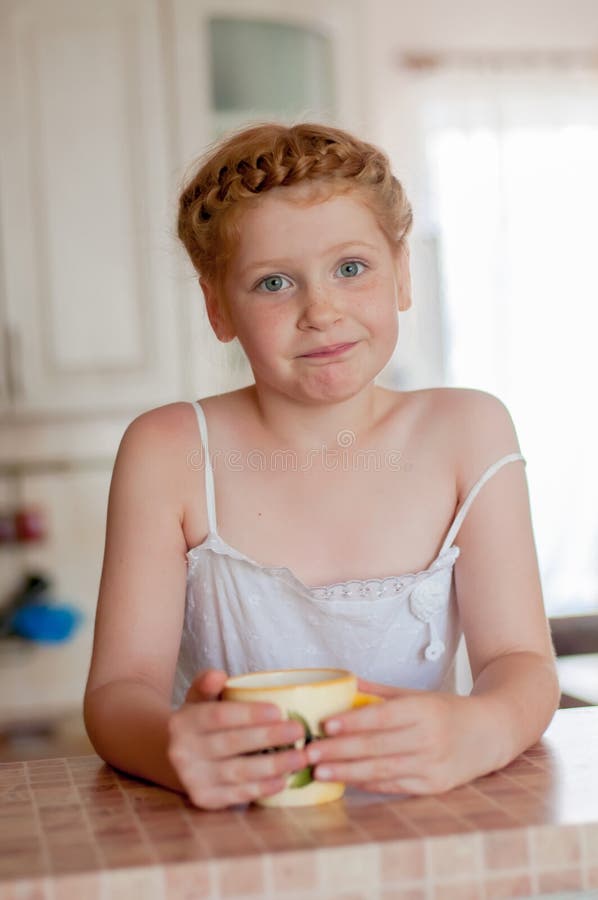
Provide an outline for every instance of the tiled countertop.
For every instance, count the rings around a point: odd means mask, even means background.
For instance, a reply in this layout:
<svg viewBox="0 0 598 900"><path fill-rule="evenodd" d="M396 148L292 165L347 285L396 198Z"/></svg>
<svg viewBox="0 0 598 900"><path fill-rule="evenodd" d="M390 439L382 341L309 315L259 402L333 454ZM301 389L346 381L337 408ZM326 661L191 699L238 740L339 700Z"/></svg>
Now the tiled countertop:
<svg viewBox="0 0 598 900"><path fill-rule="evenodd" d="M198 811L179 795L116 773L94 756L0 764L0 900L163 900L239 898L267 898L285 900L460 900L530 896L561 892L561 896L598 897L598 707L559 710L541 742L504 769L445 794L432 797L385 796L348 791L344 799L320 807L285 809L242 807L219 812Z"/></svg>

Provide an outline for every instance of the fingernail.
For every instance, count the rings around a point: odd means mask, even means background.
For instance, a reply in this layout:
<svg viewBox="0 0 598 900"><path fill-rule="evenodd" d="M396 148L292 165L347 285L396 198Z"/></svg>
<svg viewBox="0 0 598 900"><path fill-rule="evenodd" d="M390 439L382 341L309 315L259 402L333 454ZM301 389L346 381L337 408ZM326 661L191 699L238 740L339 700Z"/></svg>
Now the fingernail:
<svg viewBox="0 0 598 900"><path fill-rule="evenodd" d="M306 755L309 762L313 764L318 762L321 758L321 752L318 748L313 746L309 746L306 750Z"/></svg>
<svg viewBox="0 0 598 900"><path fill-rule="evenodd" d="M333 719L325 723L325 729L326 733L331 734L338 733L341 729L341 722Z"/></svg>
<svg viewBox="0 0 598 900"><path fill-rule="evenodd" d="M265 718L268 720L281 720L281 714L279 709L275 707L267 707L264 712Z"/></svg>
<svg viewBox="0 0 598 900"><path fill-rule="evenodd" d="M318 766L315 771L316 778L323 780L329 780L332 776L332 772L330 768L323 766Z"/></svg>

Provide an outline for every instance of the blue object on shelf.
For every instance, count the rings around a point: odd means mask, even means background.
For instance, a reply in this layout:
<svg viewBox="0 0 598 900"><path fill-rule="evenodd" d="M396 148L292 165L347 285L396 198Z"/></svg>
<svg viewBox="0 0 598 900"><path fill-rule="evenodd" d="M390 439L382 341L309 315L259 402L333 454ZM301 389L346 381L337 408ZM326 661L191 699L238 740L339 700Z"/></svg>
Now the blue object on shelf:
<svg viewBox="0 0 598 900"><path fill-rule="evenodd" d="M83 617L79 610L71 606L54 604L32 603L23 606L16 611L10 622L12 632L30 640L45 643L57 643L66 641L70 639L82 621Z"/></svg>

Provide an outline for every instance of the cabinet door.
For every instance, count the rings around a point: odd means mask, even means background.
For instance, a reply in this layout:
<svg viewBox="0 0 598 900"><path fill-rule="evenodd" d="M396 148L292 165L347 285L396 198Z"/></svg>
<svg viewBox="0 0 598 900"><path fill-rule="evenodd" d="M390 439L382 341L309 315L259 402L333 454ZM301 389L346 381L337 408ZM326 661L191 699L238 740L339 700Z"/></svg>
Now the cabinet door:
<svg viewBox="0 0 598 900"><path fill-rule="evenodd" d="M193 162L224 134L255 121L324 121L355 130L367 137L367 74L361 17L368 14L362 0L304 0L296 6L274 0L170 0L169 44L176 87L179 165L181 176L191 171ZM211 331L196 279L180 277L184 298L186 357L190 382L200 395L234 389L253 380L248 363L237 341L221 345Z"/></svg>
<svg viewBox="0 0 598 900"><path fill-rule="evenodd" d="M165 72L159 0L104 0L100 3L65 0L4 0L0 8L0 113L7 137L0 152L0 222L11 361L11 405L16 414L134 410L176 398L180 380L172 264L174 241Z"/></svg>

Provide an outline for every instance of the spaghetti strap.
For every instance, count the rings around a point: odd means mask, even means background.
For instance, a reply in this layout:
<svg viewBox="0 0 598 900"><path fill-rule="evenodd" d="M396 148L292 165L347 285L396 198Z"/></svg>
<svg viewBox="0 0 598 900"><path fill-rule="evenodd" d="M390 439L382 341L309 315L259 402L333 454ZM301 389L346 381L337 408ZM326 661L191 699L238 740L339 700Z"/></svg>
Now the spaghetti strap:
<svg viewBox="0 0 598 900"><path fill-rule="evenodd" d="M217 534L214 481L210 459L208 443L207 424L204 412L198 400L192 403L196 413L202 444L202 455L205 468L205 489L208 519L208 524L209 532Z"/></svg>
<svg viewBox="0 0 598 900"><path fill-rule="evenodd" d="M465 500L456 515L452 525L446 537L441 549L440 554L444 553L451 545L453 540L458 532L467 513L476 496L485 483L504 465L510 462L521 460L526 464L526 461L521 453L512 453L503 457L493 464L489 466L469 492Z"/></svg>

